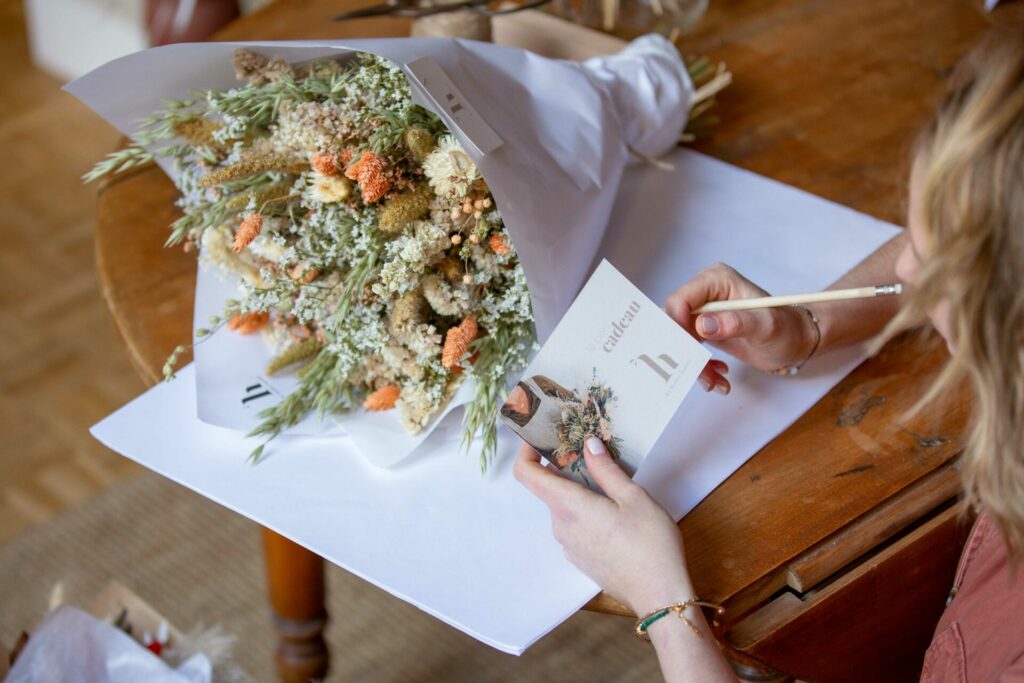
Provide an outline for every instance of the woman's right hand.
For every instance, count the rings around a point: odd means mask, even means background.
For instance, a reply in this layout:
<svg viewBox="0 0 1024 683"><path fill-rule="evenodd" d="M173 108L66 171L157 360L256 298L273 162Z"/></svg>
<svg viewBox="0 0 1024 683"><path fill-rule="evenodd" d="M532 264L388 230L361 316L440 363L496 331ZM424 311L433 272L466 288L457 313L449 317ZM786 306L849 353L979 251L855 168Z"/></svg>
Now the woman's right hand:
<svg viewBox="0 0 1024 683"><path fill-rule="evenodd" d="M724 351L750 365L766 371L773 371L803 362L812 354L818 341L818 333L806 312L799 307L783 307L737 312L726 312L693 316L691 312L709 302L767 296L766 292L727 265L718 263L703 271L669 296L666 302L666 312L694 337ZM714 369L709 365L701 376L713 373Z"/></svg>

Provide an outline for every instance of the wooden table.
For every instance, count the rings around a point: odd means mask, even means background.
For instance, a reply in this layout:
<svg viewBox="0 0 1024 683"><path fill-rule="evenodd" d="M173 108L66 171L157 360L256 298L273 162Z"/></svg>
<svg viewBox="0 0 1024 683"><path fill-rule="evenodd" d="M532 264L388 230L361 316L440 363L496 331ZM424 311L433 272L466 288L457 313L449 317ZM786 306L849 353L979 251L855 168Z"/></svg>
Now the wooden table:
<svg viewBox="0 0 1024 683"><path fill-rule="evenodd" d="M772 670L820 681L916 680L921 659L942 608L962 542L957 464L969 403L963 391L911 421L899 421L948 356L934 338L905 337L849 375L800 420L751 459L681 521L691 571L700 596L728 607L719 637L749 680L781 680ZM728 63L736 80L720 101L721 123L712 139L697 148L716 157L893 222L902 222L909 146L952 66L991 22L1021 15L1020 5L1001 8L990 19L966 0L824 2L820 0L746 0L717 4L682 45L683 53L703 53ZM194 256L161 247L173 217L174 188L162 173L151 166L113 180L100 191L96 243L97 260L104 293L134 363L146 380L155 384L168 352L190 336L195 267ZM270 531L264 533L270 597L280 638L277 662L283 680L305 681L326 671L323 560ZM355 0L282 0L228 26L217 38L227 40L385 36L406 34L408 23L385 18L333 25L326 17L360 3ZM609 597L599 596L587 608L613 613L627 613Z"/></svg>

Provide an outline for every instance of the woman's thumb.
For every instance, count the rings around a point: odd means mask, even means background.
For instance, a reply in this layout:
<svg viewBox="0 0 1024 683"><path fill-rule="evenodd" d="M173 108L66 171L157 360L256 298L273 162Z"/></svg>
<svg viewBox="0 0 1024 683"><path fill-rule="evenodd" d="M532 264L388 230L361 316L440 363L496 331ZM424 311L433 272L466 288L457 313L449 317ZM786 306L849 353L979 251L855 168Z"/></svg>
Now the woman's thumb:
<svg viewBox="0 0 1024 683"><path fill-rule="evenodd" d="M701 314L696 321L696 329L702 338L713 340L725 340L740 337L755 337L763 324L761 317L754 313L725 312L713 314Z"/></svg>
<svg viewBox="0 0 1024 683"><path fill-rule="evenodd" d="M612 459L605 444L595 436L590 436L585 440L584 457L588 470L594 480L610 498L617 499L628 487L633 485L631 479Z"/></svg>

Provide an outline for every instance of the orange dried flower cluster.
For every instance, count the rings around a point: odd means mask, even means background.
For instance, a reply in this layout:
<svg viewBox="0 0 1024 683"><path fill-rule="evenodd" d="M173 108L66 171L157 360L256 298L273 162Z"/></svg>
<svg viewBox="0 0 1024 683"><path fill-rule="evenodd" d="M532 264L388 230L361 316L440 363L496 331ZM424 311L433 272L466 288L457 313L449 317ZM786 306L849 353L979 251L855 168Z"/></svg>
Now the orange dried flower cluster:
<svg viewBox="0 0 1024 683"><path fill-rule="evenodd" d="M330 154L317 154L312 156L310 161L311 165L316 172L322 175L332 176L336 176L341 174L343 170L336 155Z"/></svg>
<svg viewBox="0 0 1024 683"><path fill-rule="evenodd" d="M488 242L491 249L495 254L502 255L506 254L511 250L503 235L496 233L491 235Z"/></svg>
<svg viewBox="0 0 1024 683"><path fill-rule="evenodd" d="M442 352L442 365L446 368L452 368L465 354L468 350L470 343L475 340L478 334L478 325L474 316L467 316L459 325L449 329L446 336Z"/></svg>
<svg viewBox="0 0 1024 683"><path fill-rule="evenodd" d="M364 401L364 408L371 411L380 411L390 409L394 407L400 395L400 389L397 385L391 384L386 384L369 394Z"/></svg>
<svg viewBox="0 0 1024 683"><path fill-rule="evenodd" d="M263 220L262 214L254 213L241 222L235 233L235 237L232 249L236 253L240 252L254 240L262 230Z"/></svg>
<svg viewBox="0 0 1024 683"><path fill-rule="evenodd" d="M378 201L390 190L390 183L384 176L384 162L376 154L368 150L363 152L361 156L345 170L345 176L357 183L361 191L364 203L370 204Z"/></svg>
<svg viewBox="0 0 1024 683"><path fill-rule="evenodd" d="M237 314L231 317L227 323L227 328L240 334L251 334L260 330L269 323L269 313L265 312L254 311L242 314Z"/></svg>

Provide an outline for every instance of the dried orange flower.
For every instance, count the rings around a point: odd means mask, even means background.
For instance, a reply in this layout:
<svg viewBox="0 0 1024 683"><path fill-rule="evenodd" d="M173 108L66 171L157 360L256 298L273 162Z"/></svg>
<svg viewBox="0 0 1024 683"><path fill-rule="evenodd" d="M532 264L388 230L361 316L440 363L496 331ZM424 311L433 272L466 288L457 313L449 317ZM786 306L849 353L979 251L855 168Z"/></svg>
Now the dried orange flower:
<svg viewBox="0 0 1024 683"><path fill-rule="evenodd" d="M394 407L400 395L400 389L397 385L391 384L386 384L369 394L364 401L364 408L371 411L381 411L390 409Z"/></svg>
<svg viewBox="0 0 1024 683"><path fill-rule="evenodd" d="M310 283L320 275L320 271L314 268L308 269L302 264L297 264L290 270L289 275L292 280L306 284Z"/></svg>
<svg viewBox="0 0 1024 683"><path fill-rule="evenodd" d="M478 326L474 316L467 316L459 325L449 329L446 336L442 352L442 365L446 368L452 368L467 352L470 344L476 337L478 333Z"/></svg>
<svg viewBox="0 0 1024 683"><path fill-rule="evenodd" d="M342 168L339 164L337 156L332 154L317 154L311 157L310 163L314 170L322 175L331 176L336 176L342 174Z"/></svg>
<svg viewBox="0 0 1024 683"><path fill-rule="evenodd" d="M496 233L490 236L488 243L491 249L495 254L502 255L506 254L511 250L503 235Z"/></svg>
<svg viewBox="0 0 1024 683"><path fill-rule="evenodd" d="M238 314L231 317L227 324L228 328L240 334L251 334L260 330L269 322L269 313L265 312L255 311L250 313Z"/></svg>
<svg viewBox="0 0 1024 683"><path fill-rule="evenodd" d="M262 214L254 213L243 220L238 227L235 233L235 237L232 249L234 252L239 253L261 233L263 222Z"/></svg>
<svg viewBox="0 0 1024 683"><path fill-rule="evenodd" d="M469 315L460 323L459 328L468 339L468 343L474 341L478 335L478 325L475 316Z"/></svg>
<svg viewBox="0 0 1024 683"><path fill-rule="evenodd" d="M363 152L361 156L345 170L345 176L350 179L356 181L362 193L363 202L369 204L379 201L387 192L390 188L390 183L384 176L384 162L376 154L368 150Z"/></svg>

